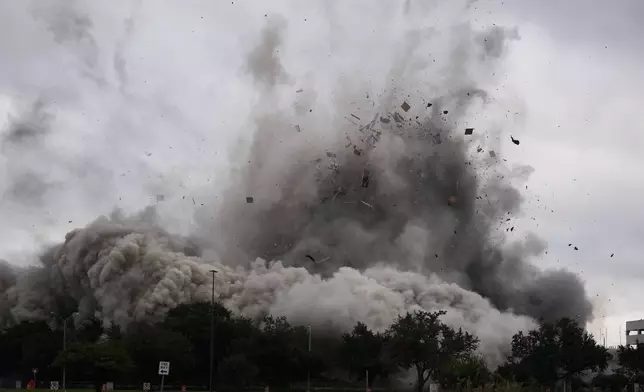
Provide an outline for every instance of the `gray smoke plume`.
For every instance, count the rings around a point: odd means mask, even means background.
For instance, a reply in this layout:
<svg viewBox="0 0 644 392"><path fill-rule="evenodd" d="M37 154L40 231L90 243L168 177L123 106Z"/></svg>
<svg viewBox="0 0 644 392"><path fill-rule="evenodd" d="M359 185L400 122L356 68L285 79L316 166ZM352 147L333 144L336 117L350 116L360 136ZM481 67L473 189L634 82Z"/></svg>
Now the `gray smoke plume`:
<svg viewBox="0 0 644 392"><path fill-rule="evenodd" d="M522 196L515 186L531 169L510 170L503 165L498 137L505 136L499 123L481 120L470 137L463 132L495 106L491 76L501 64L510 41L519 38L516 30L497 27L482 31L463 24L424 30L410 29L388 73L376 91L361 78L339 77L334 103L318 102L314 87L305 87L288 96L296 80L281 61L288 21L279 18L269 20L257 46L249 52L244 70L258 91L253 113L255 130L247 152L234 158L235 174L217 202L206 203L195 211L196 227L189 236L176 236L152 207L132 216L118 211L68 233L64 242L43 252L40 266L22 270L0 262L0 326L41 317L74 306L85 316L94 314L123 326L135 320L158 319L178 304L210 299L210 285L215 284L217 299L236 313L256 318L269 313L320 328L344 331L360 320L382 331L400 314L416 309L447 309L446 322L477 334L482 340L481 351L495 364L502 359L512 333L534 326L535 320L572 316L585 323L592 317L592 308L580 279L566 271L541 271L530 262L546 249L545 242L532 235L513 243L504 236L505 223L521 210ZM88 32L92 23L67 12L56 17L56 40L87 46L94 54L98 44ZM3 140L28 152L28 143L43 143L46 125L19 129L14 120ZM431 54L449 59L435 66L431 57L417 55L446 40L450 49ZM118 90L125 86L124 60L118 61ZM47 183L23 192L43 198ZM438 67L436 79L425 80L426 70ZM93 55L85 60L83 72L94 67ZM77 27L61 29L60 20Z"/></svg>

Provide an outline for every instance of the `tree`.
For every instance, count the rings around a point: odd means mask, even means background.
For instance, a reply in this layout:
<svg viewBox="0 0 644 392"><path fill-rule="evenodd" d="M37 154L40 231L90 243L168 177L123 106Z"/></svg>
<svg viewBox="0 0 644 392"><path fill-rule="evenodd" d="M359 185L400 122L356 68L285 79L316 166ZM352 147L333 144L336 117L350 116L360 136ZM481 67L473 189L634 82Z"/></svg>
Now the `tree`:
<svg viewBox="0 0 644 392"><path fill-rule="evenodd" d="M353 376L356 376L358 380L363 380L368 372L369 380L366 380L371 387L376 377L386 377L391 369L391 364L386 358L385 347L387 340L387 335L380 333L375 333L369 329L365 324L359 322L354 327L352 333L347 333L342 336L342 344L339 351L339 362L347 368Z"/></svg>
<svg viewBox="0 0 644 392"><path fill-rule="evenodd" d="M308 332L306 328L291 326L284 317L275 318L268 316L264 320L261 330L255 341L252 358L258 369L258 378L267 385L274 386L288 386L291 382L302 381L306 378L307 371L312 364L312 359L308 354Z"/></svg>
<svg viewBox="0 0 644 392"><path fill-rule="evenodd" d="M168 381L175 380L179 381L188 380L195 365L191 342L180 333L168 330L161 325L153 325L142 323L138 323L130 326L124 339L124 345L135 365L137 381L142 382L149 381L157 378L158 365L159 361L168 361L172 363L172 372L168 377Z"/></svg>
<svg viewBox="0 0 644 392"><path fill-rule="evenodd" d="M476 350L479 340L474 336L460 329L456 330L442 323L439 317L447 313L443 311L432 312L416 311L397 318L390 327L387 334L390 340L390 348L393 357L399 366L405 369L415 369L417 378L417 391L422 392L424 386L429 379L438 379L442 365L471 354Z"/></svg>
<svg viewBox="0 0 644 392"><path fill-rule="evenodd" d="M561 380L568 382L587 371L601 371L606 369L610 355L604 347L598 345L590 334L589 334L573 320L564 318L554 323L543 323L538 329L530 331L526 334L519 332L513 336L511 347L512 352L505 367L506 372L512 374L517 381L533 381L543 386L554 387L557 382Z"/></svg>
<svg viewBox="0 0 644 392"><path fill-rule="evenodd" d="M484 386L487 383L492 380L492 374L488 368L483 358L477 355L467 355L460 358L456 358L449 362L444 363L440 370L438 378L442 387L446 389L458 389L458 387L470 386L475 388Z"/></svg>
<svg viewBox="0 0 644 392"><path fill-rule="evenodd" d="M618 346L617 356L619 363L626 377L630 380L640 382L644 381L644 344L639 343L634 346Z"/></svg>
<svg viewBox="0 0 644 392"><path fill-rule="evenodd" d="M93 381L95 387L95 391L100 392L102 384L128 372L133 369L132 361L122 344L108 341L107 342L91 343L79 342L71 345L57 356L52 365L52 366L60 368L66 365L69 369L73 369L74 373L82 377L87 377Z"/></svg>
<svg viewBox="0 0 644 392"><path fill-rule="evenodd" d="M58 331L52 331L47 323L43 321L36 321L32 322L25 322L15 325L0 332L0 376L15 377L26 380L30 377L32 368L38 368L40 377L47 377L49 372L49 366L62 347L62 333Z"/></svg>

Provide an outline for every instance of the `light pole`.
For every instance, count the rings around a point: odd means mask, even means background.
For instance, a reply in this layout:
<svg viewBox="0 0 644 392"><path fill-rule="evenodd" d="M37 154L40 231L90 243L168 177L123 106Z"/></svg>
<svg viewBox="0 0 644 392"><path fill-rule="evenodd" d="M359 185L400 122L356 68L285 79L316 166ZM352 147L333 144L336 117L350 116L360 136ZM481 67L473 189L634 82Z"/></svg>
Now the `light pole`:
<svg viewBox="0 0 644 392"><path fill-rule="evenodd" d="M215 291L215 274L218 272L215 270L211 270L212 278L212 286L211 307L211 311L210 340L210 355L209 378L209 392L213 392L213 375L214 353L214 313Z"/></svg>
<svg viewBox="0 0 644 392"><path fill-rule="evenodd" d="M308 347L309 357L307 369L308 370L307 375L307 387L305 391L310 392L310 378L311 374L310 370L311 362L311 348L312 350L311 343L311 336L312 332L310 324L308 327Z"/></svg>
<svg viewBox="0 0 644 392"><path fill-rule="evenodd" d="M63 352L67 351L66 350L66 338L67 324L68 320L75 316L79 314L77 311L66 318L63 319ZM64 361L63 365L62 376L62 387L64 392L66 392L66 364ZM52 312L51 314L55 316L60 318L59 316Z"/></svg>

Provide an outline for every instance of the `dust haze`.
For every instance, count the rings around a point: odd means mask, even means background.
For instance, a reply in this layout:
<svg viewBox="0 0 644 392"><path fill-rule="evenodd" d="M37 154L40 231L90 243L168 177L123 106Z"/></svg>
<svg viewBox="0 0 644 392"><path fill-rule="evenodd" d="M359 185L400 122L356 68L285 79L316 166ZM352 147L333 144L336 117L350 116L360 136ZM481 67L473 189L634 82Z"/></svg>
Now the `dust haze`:
<svg viewBox="0 0 644 392"><path fill-rule="evenodd" d="M47 104L58 92L47 91L11 116L0 134L3 178L1 203L19 208L72 209L72 203L57 203L69 192L82 199L85 207L96 193L96 220L78 225L56 243L43 245L33 267L18 267L10 261L0 263L0 325L45 318L52 312L80 311L82 317L93 315L125 325L135 320L158 319L177 304L209 299L214 268L216 298L236 313L258 318L267 313L286 316L293 322L343 332L360 320L381 331L400 314L416 309L447 310L446 322L477 334L482 339L481 350L491 362L501 361L512 334L544 320L567 316L586 322L592 318L592 307L580 278L564 270L541 270L533 264L547 247L546 241L530 234L520 239L506 237L524 201L520 186L532 170L528 167L506 167L500 141L514 132L506 114L513 103L495 94L502 81L503 57L521 35L517 28L469 23L473 2L436 2L434 8L408 1L405 6L379 5L377 20L383 30L397 30L396 39L378 43L366 33L343 44L333 35L318 42L320 52L334 47L339 58L361 39L384 46L377 66L367 62L334 74L327 68L319 68L328 80L315 80L316 69L290 71L291 56L297 56L292 18L273 13L262 15L262 27L244 49L236 74L248 93L249 108L243 131L232 127L221 131L239 135L229 149L226 177L201 184L198 192L174 186L171 177L139 212L124 211L118 197L118 180L96 185L110 190L78 189L93 183L92 175L115 176L123 170L90 155L56 154L55 134L63 134ZM145 15L145 5L126 12L114 45L104 49L92 29L99 14L54 5L30 11L34 22L47 25L52 45L69 47L78 54L78 77L97 89L109 91L110 100L137 101L125 48ZM126 156L134 144L153 138L144 129L128 133L115 130L107 146ZM154 108L173 117L176 124L190 125L190 114L162 103ZM338 10L328 9L322 14L330 27L343 22L333 19ZM132 176L130 181L145 177L145 165L139 165ZM163 137L170 140L177 129L163 127ZM66 175L51 176L51 166L65 169ZM189 142L172 145L174 154ZM192 177L187 171L177 177Z"/></svg>

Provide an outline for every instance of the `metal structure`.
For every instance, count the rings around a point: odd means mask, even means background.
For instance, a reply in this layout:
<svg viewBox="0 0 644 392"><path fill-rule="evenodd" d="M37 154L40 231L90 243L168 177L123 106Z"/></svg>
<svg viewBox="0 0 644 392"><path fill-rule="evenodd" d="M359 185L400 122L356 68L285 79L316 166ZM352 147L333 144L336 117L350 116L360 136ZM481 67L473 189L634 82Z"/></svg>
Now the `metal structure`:
<svg viewBox="0 0 644 392"><path fill-rule="evenodd" d="M210 311L211 315L210 338L210 355L209 378L209 392L213 392L213 377L214 355L214 313L215 291L215 274L218 272L215 270L211 270L212 278L212 286L211 307Z"/></svg>

